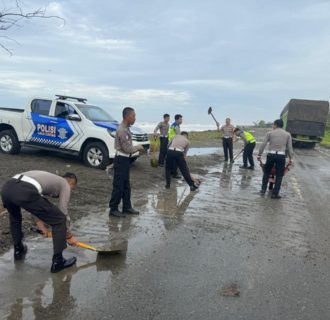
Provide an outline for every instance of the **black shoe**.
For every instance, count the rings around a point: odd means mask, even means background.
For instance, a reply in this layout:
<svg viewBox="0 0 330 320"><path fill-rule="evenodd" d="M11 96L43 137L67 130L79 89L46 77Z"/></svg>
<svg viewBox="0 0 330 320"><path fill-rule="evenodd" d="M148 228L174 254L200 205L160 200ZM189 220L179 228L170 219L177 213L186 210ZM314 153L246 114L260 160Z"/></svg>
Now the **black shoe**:
<svg viewBox="0 0 330 320"><path fill-rule="evenodd" d="M118 210L114 210L110 209L109 215L110 215L121 218L125 218L126 216L126 215Z"/></svg>
<svg viewBox="0 0 330 320"><path fill-rule="evenodd" d="M271 197L273 199L281 199L282 197L280 195L276 194L272 194Z"/></svg>
<svg viewBox="0 0 330 320"><path fill-rule="evenodd" d="M166 189L170 189L170 184L166 184L165 187Z"/></svg>
<svg viewBox="0 0 330 320"><path fill-rule="evenodd" d="M230 160L230 163L234 163L234 160Z"/></svg>
<svg viewBox="0 0 330 320"><path fill-rule="evenodd" d="M191 186L190 187L190 191L194 191L198 189L198 186L194 185L193 185Z"/></svg>
<svg viewBox="0 0 330 320"><path fill-rule="evenodd" d="M173 175L171 176L175 179L181 179L181 176L177 174L178 175Z"/></svg>
<svg viewBox="0 0 330 320"><path fill-rule="evenodd" d="M123 209L123 213L130 214L139 214L139 211L134 209L135 208L130 208L126 209Z"/></svg>
<svg viewBox="0 0 330 320"><path fill-rule="evenodd" d="M24 259L25 255L27 252L27 245L23 243L22 244L18 246L14 246L14 259L16 260L20 260Z"/></svg>
<svg viewBox="0 0 330 320"><path fill-rule="evenodd" d="M250 166L248 167L247 168L247 169L254 170L254 166Z"/></svg>
<svg viewBox="0 0 330 320"><path fill-rule="evenodd" d="M68 259L64 259L62 255L62 254L56 257L54 255L52 264L51 268L51 272L53 273L56 273L66 268L70 267L76 263L76 257L72 257Z"/></svg>
<svg viewBox="0 0 330 320"><path fill-rule="evenodd" d="M266 192L266 190L261 189L260 192L261 195L264 195Z"/></svg>
<svg viewBox="0 0 330 320"><path fill-rule="evenodd" d="M248 167L243 165L244 166L240 166L239 168L244 169L248 169Z"/></svg>

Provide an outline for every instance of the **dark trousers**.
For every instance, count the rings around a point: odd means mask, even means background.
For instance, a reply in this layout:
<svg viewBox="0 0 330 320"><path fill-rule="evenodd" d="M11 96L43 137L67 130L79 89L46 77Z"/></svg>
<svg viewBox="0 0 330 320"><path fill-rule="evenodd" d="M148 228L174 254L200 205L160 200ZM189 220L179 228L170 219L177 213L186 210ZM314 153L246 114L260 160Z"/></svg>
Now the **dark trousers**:
<svg viewBox="0 0 330 320"><path fill-rule="evenodd" d="M130 197L131 199L130 176L130 158L122 156L116 156L114 160L114 168L113 183L113 187L111 199L109 203L110 210L118 210L118 206L122 199L123 203L123 209L128 209L132 207Z"/></svg>
<svg viewBox="0 0 330 320"><path fill-rule="evenodd" d="M166 184L170 186L171 180L171 173L173 172L173 168L179 168L182 175L188 184L190 186L194 185L193 181L192 181L188 167L186 161L185 161L183 152L171 150L168 150L167 154L166 163L165 174L166 172Z"/></svg>
<svg viewBox="0 0 330 320"><path fill-rule="evenodd" d="M255 142L253 143L247 143L244 148L243 153L243 165L247 167L248 161L250 165L252 167L254 167L253 151L255 147Z"/></svg>
<svg viewBox="0 0 330 320"><path fill-rule="evenodd" d="M168 138L166 137L160 137L160 143L159 158L158 162L160 165L164 165L165 158L167 153L168 143Z"/></svg>
<svg viewBox="0 0 330 320"><path fill-rule="evenodd" d="M233 142L232 138L222 138L225 161L228 161L228 154L229 152L229 156L231 162L233 159Z"/></svg>
<svg viewBox="0 0 330 320"><path fill-rule="evenodd" d="M60 254L67 247L66 242L66 232L67 234L66 218L65 214L56 206L40 195L37 190L32 184L14 179L12 179L5 183L2 189L1 195L4 206L9 213L10 228L13 240L15 246L20 246L23 238L22 227L22 219L21 208L23 208L31 213L45 223L52 227L53 242L54 254Z"/></svg>
<svg viewBox="0 0 330 320"><path fill-rule="evenodd" d="M278 195L280 190L285 168L285 155L273 154L269 154L268 153L266 162L264 168L264 173L262 181L262 190L266 191L269 178L270 175L273 167L275 165L276 174L275 185L273 191L272 191L274 195Z"/></svg>

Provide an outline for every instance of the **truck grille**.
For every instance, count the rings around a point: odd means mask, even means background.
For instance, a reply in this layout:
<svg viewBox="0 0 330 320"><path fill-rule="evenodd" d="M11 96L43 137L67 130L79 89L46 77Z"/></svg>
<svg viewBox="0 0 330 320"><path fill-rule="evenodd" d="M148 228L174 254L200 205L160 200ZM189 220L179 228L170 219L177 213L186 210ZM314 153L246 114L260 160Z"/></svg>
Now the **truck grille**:
<svg viewBox="0 0 330 320"><path fill-rule="evenodd" d="M148 141L148 134L144 133L146 134L132 134L132 138L134 141L143 142Z"/></svg>

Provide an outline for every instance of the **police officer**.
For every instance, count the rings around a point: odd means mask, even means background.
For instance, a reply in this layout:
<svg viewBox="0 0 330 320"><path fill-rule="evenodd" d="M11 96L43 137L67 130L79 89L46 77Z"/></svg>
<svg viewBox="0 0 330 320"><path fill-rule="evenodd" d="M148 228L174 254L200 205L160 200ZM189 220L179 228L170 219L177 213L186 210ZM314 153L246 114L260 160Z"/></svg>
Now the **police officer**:
<svg viewBox="0 0 330 320"><path fill-rule="evenodd" d="M31 213L37 221L38 228L42 231L47 232L43 222L51 226L52 229L54 254L51 269L52 273L58 272L65 268L72 266L76 261L75 256L64 260L62 252L68 246L65 244L76 245L77 241L73 236L69 228L68 204L71 192L77 186L77 177L72 173L67 173L62 177L43 171L33 170L16 175L4 184L1 193L3 204L9 213L10 228L14 244L14 259L19 260L23 259L27 251L27 246L23 243L22 222L21 208L23 208ZM57 207L46 199L43 195L59 198L59 206Z"/></svg>
<svg viewBox="0 0 330 320"><path fill-rule="evenodd" d="M222 133L223 151L224 149L225 162L228 162L228 152L229 154L229 158L231 163L233 163L234 162L233 157L233 136L235 127L231 124L231 120L230 118L226 118L226 122L224 126L223 124L219 130L219 124L217 123L218 130Z"/></svg>
<svg viewBox="0 0 330 320"><path fill-rule="evenodd" d="M113 187L111 199L109 203L110 211L110 215L118 217L124 217L128 214L138 214L140 212L131 207L131 193L129 172L131 163L130 158L138 155L138 151L143 149L142 145L133 146L132 141L132 136L129 127L135 123L136 118L136 114L133 108L127 107L123 109L123 119L116 132L115 143L116 155L114 161L114 166ZM123 208L122 212L117 208L122 199Z"/></svg>
<svg viewBox="0 0 330 320"><path fill-rule="evenodd" d="M180 126L182 124L183 118L181 114L176 114L175 116L175 120L171 125L169 131L169 143L171 143L171 142L175 136L180 134L181 131ZM178 174L177 170L177 166L175 162L172 167L172 169L171 173L173 178L179 179L181 178Z"/></svg>
<svg viewBox="0 0 330 320"><path fill-rule="evenodd" d="M166 162L166 188L169 189L171 181L171 174L173 166L179 167L180 171L181 171L182 175L190 187L190 191L195 191L198 187L194 183L191 177L186 161L186 157L189 147L188 133L184 131L179 135L174 136L169 146Z"/></svg>
<svg viewBox="0 0 330 320"><path fill-rule="evenodd" d="M292 139L290 133L289 133L283 129L283 120L279 119L274 121L273 127L273 131L268 132L264 140L259 149L257 159L261 161L261 156L268 142L269 144L269 150L267 155L267 159L264 168L264 172L260 194L265 194L267 187L269 177L272 169L275 164L276 176L275 184L274 188L272 192L271 198L276 199L282 198L279 194L280 189L283 177L284 176L286 152L288 153L289 159L289 163L292 164L293 163L292 158L293 154L292 143Z"/></svg>
<svg viewBox="0 0 330 320"><path fill-rule="evenodd" d="M252 134L239 128L235 128L234 133L243 140L244 144L243 155L243 166L240 166L240 168L245 169L249 169L254 170L253 150L254 150L256 143L256 141ZM250 165L249 167L248 165L248 161Z"/></svg>
<svg viewBox="0 0 330 320"><path fill-rule="evenodd" d="M165 115L163 117L164 121L158 123L158 124L154 130L154 134L155 138L158 134L160 138L160 143L159 158L158 163L160 167L163 167L167 151L168 145L169 124L170 117L169 114L163 114ZM158 129L160 132L160 134L157 133Z"/></svg>

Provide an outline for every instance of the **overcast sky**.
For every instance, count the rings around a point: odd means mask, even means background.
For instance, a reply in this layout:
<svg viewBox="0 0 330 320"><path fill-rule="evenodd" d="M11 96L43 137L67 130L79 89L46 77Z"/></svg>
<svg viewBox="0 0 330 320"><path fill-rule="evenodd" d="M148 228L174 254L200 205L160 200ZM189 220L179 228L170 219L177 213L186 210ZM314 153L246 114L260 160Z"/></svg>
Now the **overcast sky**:
<svg viewBox="0 0 330 320"><path fill-rule="evenodd" d="M48 15L57 15L65 19L65 23L57 19L31 20L0 34L14 39L17 43L0 37L1 43L5 45L14 53L11 57L5 50L0 51L0 107L23 107L31 97L52 97L56 94L64 94L87 98L90 103L97 104L109 110L112 115L120 120L122 106L132 106L136 109L139 122L157 122L166 111L173 117L175 113L183 114L185 122L207 124L213 121L207 113L208 106L212 106L216 117L222 122L227 115L237 124L248 124L261 119L271 121L278 117L280 112L289 99L298 98L330 100L330 1L280 0L238 0L234 1L214 0L138 0L77 0L48 2L35 0L29 0L21 6L26 10L46 7ZM0 0L0 9L13 7L11 0Z"/></svg>

